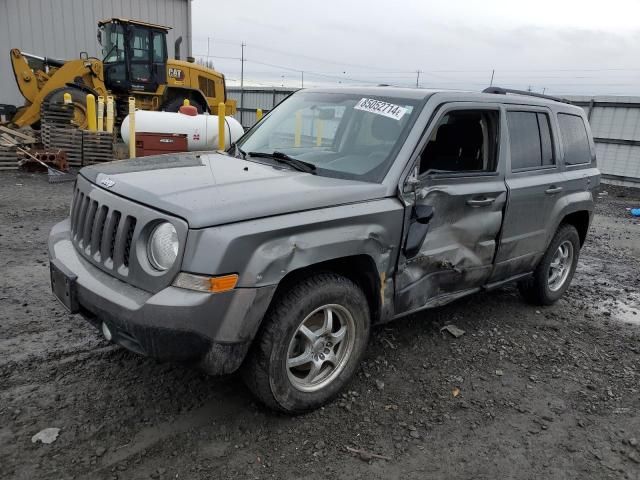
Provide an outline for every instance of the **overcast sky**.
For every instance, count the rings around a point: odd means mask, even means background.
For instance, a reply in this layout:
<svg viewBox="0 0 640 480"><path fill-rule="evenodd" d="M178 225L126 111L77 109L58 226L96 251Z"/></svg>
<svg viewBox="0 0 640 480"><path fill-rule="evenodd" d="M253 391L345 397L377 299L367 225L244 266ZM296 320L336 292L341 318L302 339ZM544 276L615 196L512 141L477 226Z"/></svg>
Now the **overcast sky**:
<svg viewBox="0 0 640 480"><path fill-rule="evenodd" d="M419 70L419 86L478 90L488 86L495 68L494 84L549 93L640 95L640 0L541 0L522 2L515 0L453 0L445 1L417 0L324 0L313 2L302 0L236 0L227 2L193 0L193 52L196 57L207 55L207 48L216 69L223 71L231 84L240 79L240 43L245 41L245 84L300 87L304 70L304 85L385 83L415 86Z"/></svg>

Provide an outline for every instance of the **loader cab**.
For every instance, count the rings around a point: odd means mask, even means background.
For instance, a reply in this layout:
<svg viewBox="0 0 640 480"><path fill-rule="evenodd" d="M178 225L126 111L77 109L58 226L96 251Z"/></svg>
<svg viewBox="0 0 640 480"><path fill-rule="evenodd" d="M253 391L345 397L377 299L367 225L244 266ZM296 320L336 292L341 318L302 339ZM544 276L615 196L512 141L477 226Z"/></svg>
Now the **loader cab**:
<svg viewBox="0 0 640 480"><path fill-rule="evenodd" d="M110 90L119 93L148 92L156 92L159 86L166 84L167 66L167 52L166 37L169 27L129 20L113 18L99 23L98 40L102 47L105 86Z"/></svg>

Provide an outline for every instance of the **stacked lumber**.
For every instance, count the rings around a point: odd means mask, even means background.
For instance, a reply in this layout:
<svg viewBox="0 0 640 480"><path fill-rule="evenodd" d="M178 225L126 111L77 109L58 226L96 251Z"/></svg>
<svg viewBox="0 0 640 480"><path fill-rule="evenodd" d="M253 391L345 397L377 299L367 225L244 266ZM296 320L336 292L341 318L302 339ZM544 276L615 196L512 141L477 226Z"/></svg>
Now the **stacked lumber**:
<svg viewBox="0 0 640 480"><path fill-rule="evenodd" d="M18 161L19 161L17 149L20 148L28 148L27 146L37 143L37 139L31 131L22 131L13 129L0 125L0 171L5 170L16 170L18 167Z"/></svg>

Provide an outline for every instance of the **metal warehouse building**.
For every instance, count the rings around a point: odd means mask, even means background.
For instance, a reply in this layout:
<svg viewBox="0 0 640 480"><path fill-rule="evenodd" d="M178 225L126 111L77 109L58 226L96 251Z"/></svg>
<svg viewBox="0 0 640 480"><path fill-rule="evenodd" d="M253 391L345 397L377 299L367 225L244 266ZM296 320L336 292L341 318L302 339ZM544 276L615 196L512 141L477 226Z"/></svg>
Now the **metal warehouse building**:
<svg viewBox="0 0 640 480"><path fill-rule="evenodd" d="M586 111L595 141L598 166L602 173L605 181L627 185L640 186L640 97L612 96L598 96L594 97L574 96L569 98L573 103L582 106Z"/></svg>
<svg viewBox="0 0 640 480"><path fill-rule="evenodd" d="M11 66L9 52L12 47L35 55L61 59L79 58L80 52L85 51L91 56L102 58L97 40L97 21L112 17L119 17L140 20L172 27L166 39L171 56L176 37L182 37L182 56L191 55L192 38L191 31L191 0L0 0L0 73L0 104L23 105L23 99L16 86Z"/></svg>

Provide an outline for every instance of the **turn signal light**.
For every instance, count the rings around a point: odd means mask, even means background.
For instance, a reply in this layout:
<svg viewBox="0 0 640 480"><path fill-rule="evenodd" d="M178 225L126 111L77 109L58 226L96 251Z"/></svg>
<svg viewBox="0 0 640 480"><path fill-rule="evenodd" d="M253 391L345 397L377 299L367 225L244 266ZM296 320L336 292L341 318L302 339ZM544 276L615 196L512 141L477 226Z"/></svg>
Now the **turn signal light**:
<svg viewBox="0 0 640 480"><path fill-rule="evenodd" d="M213 277L209 279L210 285L210 291L216 293L228 291L234 289L238 281L238 276L239 275L235 274L217 277Z"/></svg>
<svg viewBox="0 0 640 480"><path fill-rule="evenodd" d="M221 276L212 277L180 272L173 283L173 286L181 288L204 292L215 293L220 293L232 290L236 287L239 278L237 274L232 274Z"/></svg>

